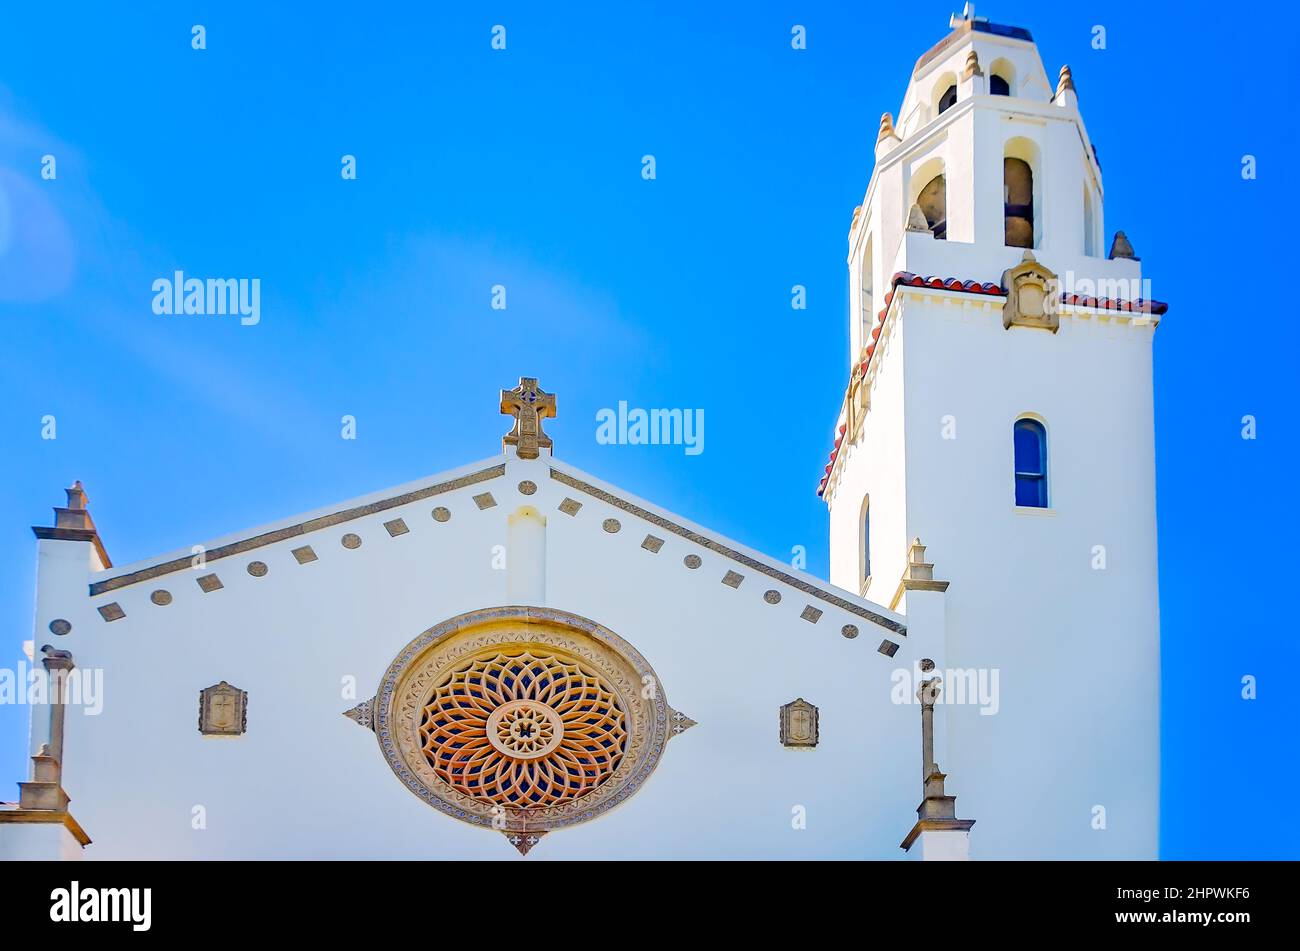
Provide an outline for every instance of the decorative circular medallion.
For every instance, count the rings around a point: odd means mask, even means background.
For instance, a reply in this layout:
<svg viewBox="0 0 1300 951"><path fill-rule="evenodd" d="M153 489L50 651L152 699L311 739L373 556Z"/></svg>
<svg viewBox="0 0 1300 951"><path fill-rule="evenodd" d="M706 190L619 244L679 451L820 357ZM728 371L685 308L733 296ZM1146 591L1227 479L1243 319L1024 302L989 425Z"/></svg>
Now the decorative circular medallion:
<svg viewBox="0 0 1300 951"><path fill-rule="evenodd" d="M550 706L530 700L515 700L497 707L487 718L487 740L496 749L508 758L519 760L531 760L545 756L554 751L564 739L564 722L558 713Z"/></svg>
<svg viewBox="0 0 1300 951"><path fill-rule="evenodd" d="M683 558L683 564L690 569L696 569L700 567L702 563L700 556L693 554L689 554Z"/></svg>
<svg viewBox="0 0 1300 951"><path fill-rule="evenodd" d="M859 633L859 629L854 624L847 624L842 627L841 632L844 637L850 639L856 638Z"/></svg>
<svg viewBox="0 0 1300 951"><path fill-rule="evenodd" d="M69 634L72 628L70 622L65 619L59 619L52 620L48 626L53 634L61 636Z"/></svg>
<svg viewBox="0 0 1300 951"><path fill-rule="evenodd" d="M536 493L537 487L535 483L529 480L523 480L518 485L518 490L522 495L530 496Z"/></svg>
<svg viewBox="0 0 1300 951"><path fill-rule="evenodd" d="M621 524L617 519L611 518L603 520L602 527L607 533L618 533L621 529Z"/></svg>
<svg viewBox="0 0 1300 951"><path fill-rule="evenodd" d="M257 561L253 561L247 565L247 572L254 577L264 577L268 572L268 567L265 562Z"/></svg>
<svg viewBox="0 0 1300 951"><path fill-rule="evenodd" d="M172 594L168 591L164 589L158 589L151 593L150 599L154 605L161 606L165 606L171 604L173 600Z"/></svg>
<svg viewBox="0 0 1300 951"><path fill-rule="evenodd" d="M356 549L360 547L362 543L361 539L357 534L349 533L343 536L341 540L342 546L348 549Z"/></svg>
<svg viewBox="0 0 1300 951"><path fill-rule="evenodd" d="M657 676L637 651L611 631L585 618L546 608L503 606L453 618L423 633L399 653L382 680L374 704L374 729L385 759L407 788L438 810L469 823L512 833L537 834L588 820L631 796L654 769L670 735L672 714ZM642 684L654 682L658 688L643 697Z"/></svg>
<svg viewBox="0 0 1300 951"><path fill-rule="evenodd" d="M432 516L435 521L442 522L448 522L451 516L449 509L440 506L433 509Z"/></svg>
<svg viewBox="0 0 1300 951"><path fill-rule="evenodd" d="M763 596L765 602L774 605L780 603L782 597L779 591L773 589L765 592Z"/></svg>

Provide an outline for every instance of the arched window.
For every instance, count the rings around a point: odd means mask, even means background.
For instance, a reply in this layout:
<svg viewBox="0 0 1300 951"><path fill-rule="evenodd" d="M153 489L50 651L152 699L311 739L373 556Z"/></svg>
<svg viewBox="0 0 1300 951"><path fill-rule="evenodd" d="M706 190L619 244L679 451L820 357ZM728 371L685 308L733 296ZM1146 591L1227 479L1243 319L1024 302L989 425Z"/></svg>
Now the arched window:
<svg viewBox="0 0 1300 951"><path fill-rule="evenodd" d="M923 213L934 237L942 240L946 239L946 181L944 175L940 174L930 181L920 192L917 202Z"/></svg>
<svg viewBox="0 0 1300 951"><path fill-rule="evenodd" d="M1022 159L1008 156L1004 160L1004 223L1005 245L1010 247L1033 248L1035 244L1034 205L1034 191L1033 174L1029 163Z"/></svg>
<svg viewBox="0 0 1300 951"><path fill-rule="evenodd" d="M957 100L958 79L956 73L949 71L935 78L934 83L930 88L929 103L929 109L926 115L926 121L937 117L953 106Z"/></svg>
<svg viewBox="0 0 1300 951"><path fill-rule="evenodd" d="M864 501L862 510L861 533L862 568L861 579L864 583L871 578L870 521L869 495Z"/></svg>
<svg viewBox="0 0 1300 951"><path fill-rule="evenodd" d="M1029 418L1023 418L1016 421L1014 427L1014 452L1015 498L1017 506L1048 508L1047 462L1047 444L1045 427L1039 421Z"/></svg>
<svg viewBox="0 0 1300 951"><path fill-rule="evenodd" d="M861 343L864 347L868 341L868 336L874 325L876 314L873 283L874 260L873 237L868 237L863 256L860 277L862 300L862 310L860 323L861 333Z"/></svg>
<svg viewBox="0 0 1300 951"><path fill-rule="evenodd" d="M1010 96L1015 84L1015 67L1010 61L1004 58L997 58L990 64L989 77L989 92L993 95Z"/></svg>

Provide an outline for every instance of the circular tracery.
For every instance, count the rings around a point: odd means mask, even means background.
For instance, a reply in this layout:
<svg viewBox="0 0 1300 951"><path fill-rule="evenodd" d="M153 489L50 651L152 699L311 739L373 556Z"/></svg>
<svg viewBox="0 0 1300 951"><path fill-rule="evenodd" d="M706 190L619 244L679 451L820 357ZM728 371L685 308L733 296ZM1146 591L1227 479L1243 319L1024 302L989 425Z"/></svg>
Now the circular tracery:
<svg viewBox="0 0 1300 951"><path fill-rule="evenodd" d="M668 738L671 712L658 676L633 646L595 621L551 608L511 606L480 610L450 618L422 633L401 650L381 679L374 705L374 729L384 758L405 786L432 807L460 820L511 834L536 835L592 819L622 802L639 789L657 764Z"/></svg>
<svg viewBox="0 0 1300 951"><path fill-rule="evenodd" d="M525 809L553 806L582 797L610 778L623 756L627 739L626 719L617 695L596 671L581 663L535 647L513 651L495 651L465 660L438 679L425 701L419 727L420 750L436 775L452 788L479 801Z"/></svg>
<svg viewBox="0 0 1300 951"><path fill-rule="evenodd" d="M564 734L563 720L551 707L528 700L516 700L503 705L492 712L487 721L487 738L494 748L508 757L519 759L535 759L551 753L562 741Z"/></svg>

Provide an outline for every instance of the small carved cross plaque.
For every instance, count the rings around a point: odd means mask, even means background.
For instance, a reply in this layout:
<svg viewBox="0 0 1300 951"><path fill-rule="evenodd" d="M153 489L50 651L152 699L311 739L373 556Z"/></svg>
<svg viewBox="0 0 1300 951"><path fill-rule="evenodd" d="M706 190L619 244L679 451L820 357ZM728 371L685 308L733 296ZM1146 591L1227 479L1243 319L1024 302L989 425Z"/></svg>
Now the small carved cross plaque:
<svg viewBox="0 0 1300 951"><path fill-rule="evenodd" d="M783 745L790 748L814 748L819 740L818 708L800 697L780 708L780 740Z"/></svg>
<svg viewBox="0 0 1300 951"><path fill-rule="evenodd" d="M223 681L200 691L200 704L199 729L203 735L228 736L237 736L246 732L247 693Z"/></svg>
<svg viewBox="0 0 1300 951"><path fill-rule="evenodd" d="M502 414L514 415L515 420L511 431L502 438L503 450L507 446L515 446L520 459L538 459L540 448L552 449L552 440L542 431L542 419L556 417L556 397L540 389L536 378L520 378L520 384L512 390L502 390L500 410Z"/></svg>

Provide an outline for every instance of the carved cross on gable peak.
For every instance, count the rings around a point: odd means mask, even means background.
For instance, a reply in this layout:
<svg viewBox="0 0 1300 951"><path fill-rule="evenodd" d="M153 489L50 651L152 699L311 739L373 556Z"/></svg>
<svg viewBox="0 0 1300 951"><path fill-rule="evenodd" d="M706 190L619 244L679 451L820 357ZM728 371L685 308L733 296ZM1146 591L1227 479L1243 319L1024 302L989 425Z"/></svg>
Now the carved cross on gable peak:
<svg viewBox="0 0 1300 951"><path fill-rule="evenodd" d="M502 438L503 450L508 446L515 446L518 457L524 459L538 458L540 448L551 449L553 445L551 438L545 434L542 428L542 419L556 417L556 398L539 387L536 378L521 377L519 384L513 390L501 390L501 414L514 415L514 424L510 432Z"/></svg>

